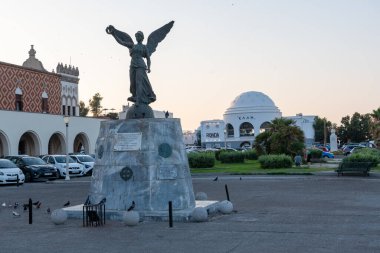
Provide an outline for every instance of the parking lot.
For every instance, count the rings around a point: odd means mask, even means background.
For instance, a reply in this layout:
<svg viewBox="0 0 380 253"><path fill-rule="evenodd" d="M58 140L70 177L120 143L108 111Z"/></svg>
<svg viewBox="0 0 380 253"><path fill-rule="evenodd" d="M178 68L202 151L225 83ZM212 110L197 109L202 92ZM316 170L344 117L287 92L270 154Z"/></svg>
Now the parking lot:
<svg viewBox="0 0 380 253"><path fill-rule="evenodd" d="M50 182L26 183L22 186L0 186L0 202L9 204L20 203L18 208L0 206L0 252L93 252L101 250L107 252L272 252L380 252L380 176L374 173L369 177L348 176L338 177L333 173L324 173L313 176L244 176L227 176L219 175L219 181L213 181L214 175L193 175L194 192L204 191L211 200L226 200L225 186L228 185L230 197L235 209L234 214L211 217L207 223L175 223L172 229L166 222L141 222L138 226L128 227L117 221L108 221L104 227L82 227L82 220L69 220L63 225L54 225L50 220L50 216L46 210L60 208L68 201L73 205L82 204L86 199L90 183L90 177L75 178L70 181L58 180ZM22 205L30 199L42 202L40 209L33 208L33 224L29 226L27 212L23 212ZM20 217L12 216L13 209L20 213Z"/></svg>

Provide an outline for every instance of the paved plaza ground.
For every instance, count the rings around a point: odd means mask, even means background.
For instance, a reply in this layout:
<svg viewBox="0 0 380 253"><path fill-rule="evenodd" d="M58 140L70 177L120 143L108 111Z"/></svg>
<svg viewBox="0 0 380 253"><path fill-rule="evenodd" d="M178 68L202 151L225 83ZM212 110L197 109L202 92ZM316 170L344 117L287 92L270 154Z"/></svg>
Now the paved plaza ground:
<svg viewBox="0 0 380 253"><path fill-rule="evenodd" d="M329 172L311 176L244 176L240 181L240 176L219 175L219 181L213 182L214 175L193 175L194 192L206 192L210 200L226 200L224 185L228 185L231 200L234 205L235 213L228 215L218 215L203 223L174 223L174 227L170 228L167 222L142 222L136 227L126 227L120 222L108 221L104 227L82 227L82 220L70 220L63 225L54 225L46 211L48 207L52 209L61 208L69 199L72 205L83 204L89 190L90 178L76 178L68 182L61 180L50 183L29 183L19 187L11 186L0 186L0 203L26 203L29 198L42 201L41 209L34 209L34 221L32 225L28 225L28 215L20 207L16 210L22 217L13 217L12 208L0 206L0 252L84 252L197 252L267 252L271 253L282 252L380 252L380 175L372 173L370 177L351 176L337 177L336 174Z"/></svg>

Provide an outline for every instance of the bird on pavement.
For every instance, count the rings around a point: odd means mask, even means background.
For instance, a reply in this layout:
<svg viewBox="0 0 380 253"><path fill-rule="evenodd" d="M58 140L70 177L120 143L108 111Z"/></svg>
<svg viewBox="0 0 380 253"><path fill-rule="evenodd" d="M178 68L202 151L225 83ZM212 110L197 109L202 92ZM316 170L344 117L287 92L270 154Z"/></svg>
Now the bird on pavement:
<svg viewBox="0 0 380 253"><path fill-rule="evenodd" d="M40 201L36 206L37 210L38 209L40 208L42 203Z"/></svg>
<svg viewBox="0 0 380 253"><path fill-rule="evenodd" d="M212 180L214 181L218 181L218 176L217 176Z"/></svg>
<svg viewBox="0 0 380 253"><path fill-rule="evenodd" d="M50 214L51 210L49 206L47 209L47 213Z"/></svg>
<svg viewBox="0 0 380 253"><path fill-rule="evenodd" d="M64 205L64 207L68 207L70 205L70 201L67 201Z"/></svg>
<svg viewBox="0 0 380 253"><path fill-rule="evenodd" d="M18 217L21 215L15 211L12 211L13 216Z"/></svg>
<svg viewBox="0 0 380 253"><path fill-rule="evenodd" d="M133 210L135 206L135 202L133 201L132 200L132 205L126 210L129 211Z"/></svg>
<svg viewBox="0 0 380 253"><path fill-rule="evenodd" d="M23 209L24 211L28 210L29 204L23 204Z"/></svg>
<svg viewBox="0 0 380 253"><path fill-rule="evenodd" d="M13 207L15 208L13 209L17 209L19 205L19 203L17 202L15 202Z"/></svg>
<svg viewBox="0 0 380 253"><path fill-rule="evenodd" d="M34 202L33 205L35 206L39 205L40 201L36 201L38 202Z"/></svg>
<svg viewBox="0 0 380 253"><path fill-rule="evenodd" d="M242 177L240 177L240 180L242 180Z"/></svg>

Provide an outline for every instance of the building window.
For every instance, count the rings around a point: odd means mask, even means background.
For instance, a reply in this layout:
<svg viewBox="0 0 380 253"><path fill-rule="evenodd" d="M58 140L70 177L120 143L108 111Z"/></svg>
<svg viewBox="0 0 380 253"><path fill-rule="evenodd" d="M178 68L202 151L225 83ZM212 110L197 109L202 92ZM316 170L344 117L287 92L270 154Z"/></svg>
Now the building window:
<svg viewBox="0 0 380 253"><path fill-rule="evenodd" d="M22 94L20 95L21 94L16 94L16 98L15 103L16 111L23 111L23 107Z"/></svg>
<svg viewBox="0 0 380 253"><path fill-rule="evenodd" d="M68 114L66 115L70 116L71 115L71 111L69 110L71 110L71 106L67 106L67 112Z"/></svg>
<svg viewBox="0 0 380 253"><path fill-rule="evenodd" d="M66 108L64 104L62 107L62 114L65 115L66 115L66 109L65 111Z"/></svg>
<svg viewBox="0 0 380 253"><path fill-rule="evenodd" d="M72 108L72 116L76 116L76 108L74 105Z"/></svg>
<svg viewBox="0 0 380 253"><path fill-rule="evenodd" d="M240 129L240 135L241 137L246 136L254 136L254 129L252 124L248 122L245 122L241 124Z"/></svg>
<svg viewBox="0 0 380 253"><path fill-rule="evenodd" d="M48 98L42 98L42 112L44 113L48 113Z"/></svg>
<svg viewBox="0 0 380 253"><path fill-rule="evenodd" d="M228 123L226 126L227 133L227 137L234 137L234 129L232 125Z"/></svg>

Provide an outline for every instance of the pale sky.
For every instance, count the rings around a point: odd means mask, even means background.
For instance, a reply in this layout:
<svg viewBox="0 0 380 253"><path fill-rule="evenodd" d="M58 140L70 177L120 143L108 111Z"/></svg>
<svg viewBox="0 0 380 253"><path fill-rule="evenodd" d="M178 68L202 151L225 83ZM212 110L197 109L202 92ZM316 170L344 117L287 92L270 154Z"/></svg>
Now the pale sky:
<svg viewBox="0 0 380 253"><path fill-rule="evenodd" d="M28 58L28 52L32 43L37 52L36 56L50 72L60 62L77 66L80 71L79 96L88 106L88 100L98 91L104 98L102 104L104 108L115 108L119 112L129 96L129 67L130 59L127 48L120 45L104 30L110 24L134 37L135 31L142 30L146 39L151 32L172 20L176 21L174 27L152 56L151 72L149 77L158 100L150 105L153 109L173 112L174 117L181 119L183 130L195 130L202 120L222 119L225 111L236 96L247 91L259 91L269 96L279 108L284 116L293 116L298 113L322 116L339 125L341 118L354 112L369 113L380 106L380 0L193 0L189 1L173 0L119 0L66 0L62 1L44 0L1 0L0 21L1 32L0 61L20 65Z"/></svg>

